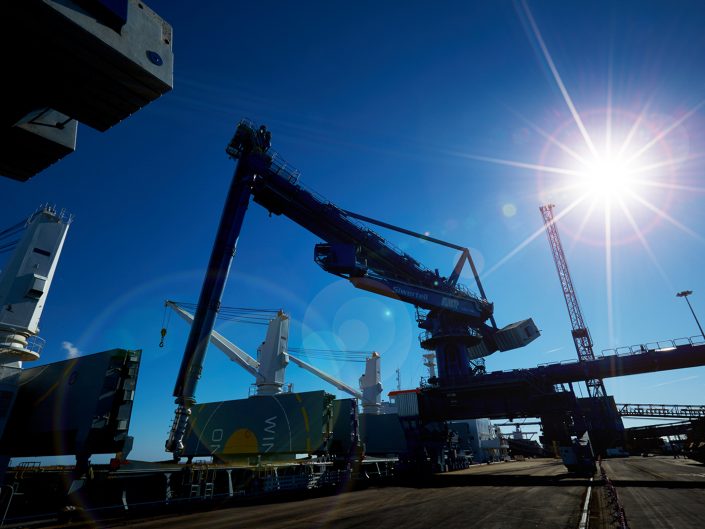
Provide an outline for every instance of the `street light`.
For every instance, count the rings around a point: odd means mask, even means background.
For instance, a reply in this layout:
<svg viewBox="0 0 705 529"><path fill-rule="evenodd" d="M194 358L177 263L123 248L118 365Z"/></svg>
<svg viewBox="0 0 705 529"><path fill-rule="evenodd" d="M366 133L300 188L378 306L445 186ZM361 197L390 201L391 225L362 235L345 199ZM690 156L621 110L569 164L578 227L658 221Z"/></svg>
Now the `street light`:
<svg viewBox="0 0 705 529"><path fill-rule="evenodd" d="M703 330L691 305L688 299L688 297L694 292L690 290L685 290L676 294L677 297L683 297L686 301L697 324L700 331L701 335L705 337L705 333L703 333Z"/></svg>

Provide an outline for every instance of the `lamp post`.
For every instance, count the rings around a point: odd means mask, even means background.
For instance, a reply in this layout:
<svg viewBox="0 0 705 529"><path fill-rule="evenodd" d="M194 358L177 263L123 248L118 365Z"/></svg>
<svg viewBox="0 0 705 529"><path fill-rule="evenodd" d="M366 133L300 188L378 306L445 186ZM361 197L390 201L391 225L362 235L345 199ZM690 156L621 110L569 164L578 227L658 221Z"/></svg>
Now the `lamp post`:
<svg viewBox="0 0 705 529"><path fill-rule="evenodd" d="M691 305L687 297L694 292L689 290L685 290L676 294L677 297L683 297L686 301L697 324L700 331L701 335L705 337L705 333L703 333L703 330Z"/></svg>

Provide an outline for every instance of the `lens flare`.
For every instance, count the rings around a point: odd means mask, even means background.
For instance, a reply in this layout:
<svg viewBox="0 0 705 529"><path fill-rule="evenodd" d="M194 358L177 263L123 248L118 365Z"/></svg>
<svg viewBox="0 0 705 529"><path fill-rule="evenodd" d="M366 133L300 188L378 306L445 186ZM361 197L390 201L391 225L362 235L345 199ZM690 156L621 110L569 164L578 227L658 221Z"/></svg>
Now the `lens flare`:
<svg viewBox="0 0 705 529"><path fill-rule="evenodd" d="M620 157L616 156L603 156L595 159L588 165L581 177L581 185L586 193L590 196L608 201L622 197L633 187L635 182L633 176L632 169L628 163Z"/></svg>
<svg viewBox="0 0 705 529"><path fill-rule="evenodd" d="M568 112L569 116L556 125L555 120L561 114L554 109L549 118L551 127L542 127L514 111L527 127L523 129L545 140L537 160L524 160L452 151L447 153L465 158L531 172L536 176L538 204L553 203L561 206L556 221L570 213L571 218L561 221L561 231L567 234L574 244L579 242L604 248L607 295L606 300L610 342L614 337L613 304L613 247L639 242L667 284L671 284L645 236L660 223L667 223L705 245L705 238L674 217L673 196L676 192L705 193L705 187L677 181L690 169L686 164L705 157L705 153L691 153L689 133L685 126L705 105L705 99L686 109L681 108L670 115L655 113L655 97L648 98L637 114L614 104L611 62L607 75L605 107L587 111L579 109L562 77L527 3L523 1L518 4L518 11L526 18L529 37L537 47ZM493 273L544 233L543 227L532 233L483 273L483 279ZM526 145L531 139L526 137L521 145Z"/></svg>

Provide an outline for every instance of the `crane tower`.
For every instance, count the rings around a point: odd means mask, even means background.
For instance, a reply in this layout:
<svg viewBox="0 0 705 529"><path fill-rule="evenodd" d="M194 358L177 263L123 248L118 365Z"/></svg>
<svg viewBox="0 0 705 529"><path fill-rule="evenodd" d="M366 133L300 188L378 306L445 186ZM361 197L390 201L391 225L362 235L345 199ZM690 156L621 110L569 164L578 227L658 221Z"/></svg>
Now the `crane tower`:
<svg viewBox="0 0 705 529"><path fill-rule="evenodd" d="M554 204L547 204L540 207L553 257L565 299L572 327L572 334L579 361L594 360L593 345L589 331L584 321L575 290L569 271L567 261L562 246L553 213ZM606 393L603 382L600 378L586 380L586 385L590 397L605 397Z"/></svg>

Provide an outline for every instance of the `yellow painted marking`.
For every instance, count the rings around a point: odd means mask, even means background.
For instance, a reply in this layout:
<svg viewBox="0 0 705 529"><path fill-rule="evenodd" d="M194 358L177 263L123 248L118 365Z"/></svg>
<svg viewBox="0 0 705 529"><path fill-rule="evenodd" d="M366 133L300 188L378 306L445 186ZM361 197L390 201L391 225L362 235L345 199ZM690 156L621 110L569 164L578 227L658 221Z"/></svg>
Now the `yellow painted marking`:
<svg viewBox="0 0 705 529"><path fill-rule="evenodd" d="M310 453L311 451L311 445L310 430L308 414L306 409L302 405L301 411L304 421L305 428L307 435L306 446L307 444L307 452ZM296 394L297 399L302 402L300 395Z"/></svg>
<svg viewBox="0 0 705 529"><path fill-rule="evenodd" d="M306 432L309 432L310 428L309 427L309 420L308 415L306 409L302 407L301 409L304 420L304 421Z"/></svg>
<svg viewBox="0 0 705 529"><path fill-rule="evenodd" d="M235 431L227 440L222 450L222 454L255 454L260 452L256 435L250 430L246 428L242 428Z"/></svg>

